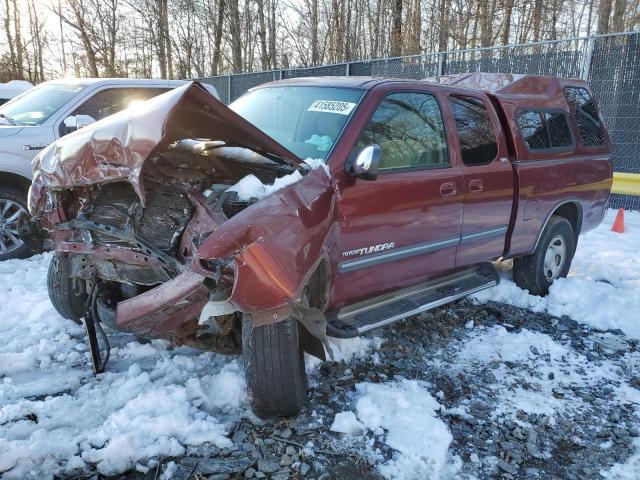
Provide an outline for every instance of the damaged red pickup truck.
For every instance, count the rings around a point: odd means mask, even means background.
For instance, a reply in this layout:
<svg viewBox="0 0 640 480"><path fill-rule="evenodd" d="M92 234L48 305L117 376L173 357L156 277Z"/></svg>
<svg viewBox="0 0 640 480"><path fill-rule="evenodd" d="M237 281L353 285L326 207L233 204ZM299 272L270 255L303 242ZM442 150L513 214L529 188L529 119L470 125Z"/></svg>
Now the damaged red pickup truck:
<svg viewBox="0 0 640 480"><path fill-rule="evenodd" d="M326 337L352 337L498 284L499 278L492 261L513 258L515 283L543 296L554 279L567 275L580 233L601 223L612 180L609 139L588 86L580 80L501 74L467 74L416 81L364 78L305 78L271 83L254 89L226 108L196 82L177 89L60 139L38 155L28 206L48 231L56 253L49 272L50 299L62 316L79 321L82 316L146 338L161 338L222 353L243 353L249 396L258 416L295 415L304 404L306 379L303 352L325 359Z"/></svg>

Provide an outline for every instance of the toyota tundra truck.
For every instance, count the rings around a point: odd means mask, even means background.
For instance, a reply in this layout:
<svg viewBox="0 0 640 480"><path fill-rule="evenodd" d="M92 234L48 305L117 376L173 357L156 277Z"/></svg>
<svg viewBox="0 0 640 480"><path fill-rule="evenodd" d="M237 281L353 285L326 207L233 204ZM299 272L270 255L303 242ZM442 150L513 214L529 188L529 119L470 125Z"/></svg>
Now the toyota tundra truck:
<svg viewBox="0 0 640 480"><path fill-rule="evenodd" d="M221 353L243 355L249 399L257 416L293 416L304 406L306 383L304 353L324 359L332 354L328 337L351 338L497 285L500 279L494 262L512 259L514 282L531 293L545 296L554 280L568 273L580 234L601 223L613 181L609 139L588 84L580 80L541 76L475 73L416 80L369 78L303 78L274 82L253 89L227 107L196 83L185 85L60 139L37 156L28 207L48 231L56 251L49 270L49 295L60 315L86 324L96 372L104 368L106 337L101 325Z"/></svg>

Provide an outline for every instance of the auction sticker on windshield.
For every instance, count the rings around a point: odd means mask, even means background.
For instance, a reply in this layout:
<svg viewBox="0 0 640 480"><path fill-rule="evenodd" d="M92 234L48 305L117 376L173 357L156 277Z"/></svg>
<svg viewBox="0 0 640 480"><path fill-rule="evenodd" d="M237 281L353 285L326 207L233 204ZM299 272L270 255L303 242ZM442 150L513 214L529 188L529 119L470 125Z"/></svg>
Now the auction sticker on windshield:
<svg viewBox="0 0 640 480"><path fill-rule="evenodd" d="M356 105L356 103L332 100L315 100L306 111L314 112L335 113L343 115L349 115Z"/></svg>

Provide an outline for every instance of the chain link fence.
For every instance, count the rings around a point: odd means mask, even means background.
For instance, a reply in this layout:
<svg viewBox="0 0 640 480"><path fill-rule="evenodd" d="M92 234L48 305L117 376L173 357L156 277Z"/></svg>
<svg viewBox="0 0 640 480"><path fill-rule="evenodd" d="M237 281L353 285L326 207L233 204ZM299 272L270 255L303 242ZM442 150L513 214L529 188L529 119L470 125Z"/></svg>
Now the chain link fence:
<svg viewBox="0 0 640 480"><path fill-rule="evenodd" d="M615 172L640 173L640 31L628 33L516 45L453 51L393 58L351 62L313 67L238 74L203 78L199 80L215 85L224 103L230 103L251 88L267 82L282 79L315 76L366 76L423 79L431 76L470 72L516 73L581 78L588 80L597 98L601 113L610 134L613 146L612 154ZM627 195L612 195L610 207L640 210L640 197Z"/></svg>

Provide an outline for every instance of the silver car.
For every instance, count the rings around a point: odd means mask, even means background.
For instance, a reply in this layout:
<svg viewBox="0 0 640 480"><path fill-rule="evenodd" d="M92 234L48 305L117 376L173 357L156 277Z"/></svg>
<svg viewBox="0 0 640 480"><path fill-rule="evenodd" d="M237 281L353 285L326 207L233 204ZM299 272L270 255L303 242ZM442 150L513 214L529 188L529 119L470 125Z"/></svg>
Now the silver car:
<svg viewBox="0 0 640 480"><path fill-rule="evenodd" d="M31 180L31 159L41 150L50 143L71 132L171 89L184 84L185 81L122 79L66 79L46 82L39 85L0 106L0 260L12 258L22 258L41 248L42 238L37 227L27 220L27 194ZM208 90L218 98L217 92L211 85L205 85Z"/></svg>

